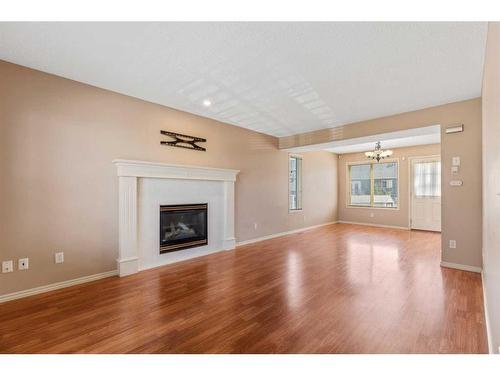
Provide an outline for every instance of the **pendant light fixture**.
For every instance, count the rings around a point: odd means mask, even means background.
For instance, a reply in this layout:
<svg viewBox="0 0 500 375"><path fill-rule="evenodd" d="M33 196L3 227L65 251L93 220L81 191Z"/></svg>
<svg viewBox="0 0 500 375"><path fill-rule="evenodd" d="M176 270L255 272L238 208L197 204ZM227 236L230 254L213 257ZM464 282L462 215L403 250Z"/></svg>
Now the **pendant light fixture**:
<svg viewBox="0 0 500 375"><path fill-rule="evenodd" d="M386 158L392 155L394 151L390 150L383 150L382 151L380 142L379 140L376 144L374 151L365 152L365 155L368 159L375 160L378 162L382 159Z"/></svg>

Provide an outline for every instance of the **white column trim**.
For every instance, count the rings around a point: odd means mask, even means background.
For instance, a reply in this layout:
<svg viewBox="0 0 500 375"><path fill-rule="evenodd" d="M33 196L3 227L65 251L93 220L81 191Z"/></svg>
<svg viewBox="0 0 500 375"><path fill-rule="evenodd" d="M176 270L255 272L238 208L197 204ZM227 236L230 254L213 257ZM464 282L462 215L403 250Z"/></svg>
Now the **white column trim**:
<svg viewBox="0 0 500 375"><path fill-rule="evenodd" d="M236 239L234 233L234 181L225 181L224 184L224 239L223 250L229 250L234 249L236 245Z"/></svg>
<svg viewBox="0 0 500 375"><path fill-rule="evenodd" d="M119 178L119 257L117 260L117 267L119 275L122 276L138 272L139 268L139 262L137 240L137 177L122 177Z"/></svg>

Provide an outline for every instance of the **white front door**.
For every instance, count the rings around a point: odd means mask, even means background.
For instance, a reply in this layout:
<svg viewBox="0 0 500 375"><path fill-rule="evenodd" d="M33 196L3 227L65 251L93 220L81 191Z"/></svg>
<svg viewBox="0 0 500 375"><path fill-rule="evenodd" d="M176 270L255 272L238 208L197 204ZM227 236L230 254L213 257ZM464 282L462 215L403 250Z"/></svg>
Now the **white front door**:
<svg viewBox="0 0 500 375"><path fill-rule="evenodd" d="M427 158L412 159L411 164L411 228L416 229L434 231L441 231L441 163L439 157L425 157Z"/></svg>

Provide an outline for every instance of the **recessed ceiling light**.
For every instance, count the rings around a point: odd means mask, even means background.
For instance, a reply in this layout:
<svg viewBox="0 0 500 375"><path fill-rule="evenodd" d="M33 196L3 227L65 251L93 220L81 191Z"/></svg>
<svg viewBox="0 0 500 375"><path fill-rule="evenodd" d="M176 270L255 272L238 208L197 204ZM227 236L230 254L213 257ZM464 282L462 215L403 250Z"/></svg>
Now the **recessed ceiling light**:
<svg viewBox="0 0 500 375"><path fill-rule="evenodd" d="M209 99L205 99L203 102L203 104L206 108L207 107L211 106L212 103L211 102Z"/></svg>

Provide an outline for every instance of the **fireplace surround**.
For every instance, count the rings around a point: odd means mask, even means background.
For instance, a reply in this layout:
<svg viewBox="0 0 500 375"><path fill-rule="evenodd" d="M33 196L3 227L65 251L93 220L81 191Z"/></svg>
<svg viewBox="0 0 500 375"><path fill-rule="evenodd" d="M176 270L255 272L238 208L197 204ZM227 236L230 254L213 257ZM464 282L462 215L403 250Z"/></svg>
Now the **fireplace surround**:
<svg viewBox="0 0 500 375"><path fill-rule="evenodd" d="M117 265L119 276L125 276L147 269L220 251L234 249L236 241L234 234L234 187L238 170L216 168L119 159L113 161L116 167L118 179L118 233L119 241ZM160 252L161 243L160 236L160 223L159 206L189 205L193 204L207 204L207 243L175 251ZM176 226L183 227L174 223L174 232Z"/></svg>

